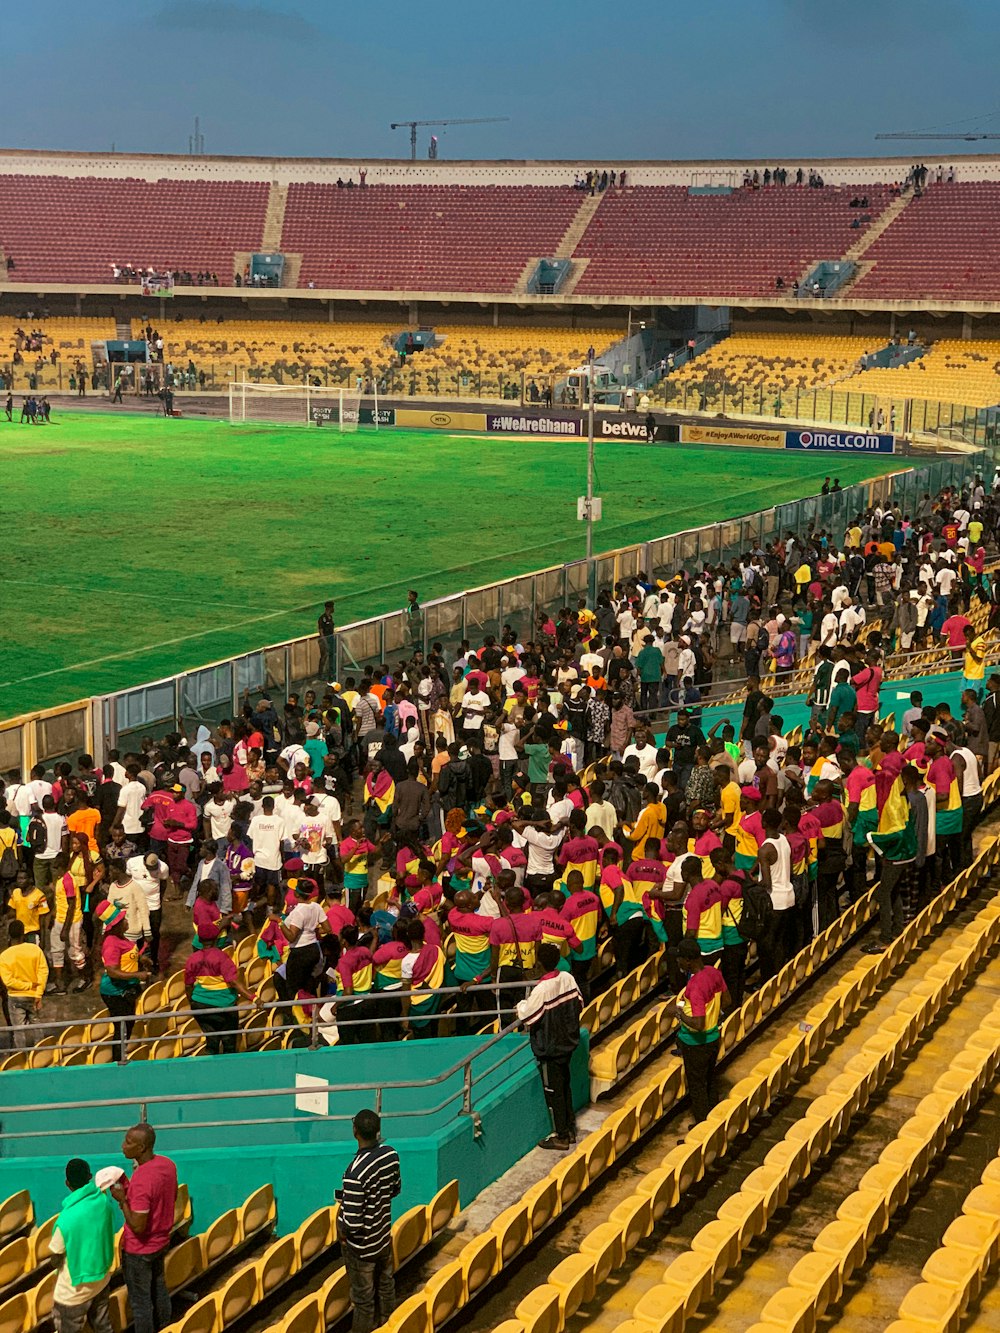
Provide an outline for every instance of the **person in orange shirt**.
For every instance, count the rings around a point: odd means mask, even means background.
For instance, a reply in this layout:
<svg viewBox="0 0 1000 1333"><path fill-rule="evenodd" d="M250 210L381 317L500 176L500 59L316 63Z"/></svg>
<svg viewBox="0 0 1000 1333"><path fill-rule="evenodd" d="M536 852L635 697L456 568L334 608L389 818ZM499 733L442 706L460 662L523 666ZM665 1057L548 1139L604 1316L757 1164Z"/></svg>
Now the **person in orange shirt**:
<svg viewBox="0 0 1000 1333"><path fill-rule="evenodd" d="M86 837L89 853L96 854L99 850L96 833L101 821L100 811L92 805L85 789L80 788L73 791L73 808L67 816L67 826L70 833L81 833Z"/></svg>

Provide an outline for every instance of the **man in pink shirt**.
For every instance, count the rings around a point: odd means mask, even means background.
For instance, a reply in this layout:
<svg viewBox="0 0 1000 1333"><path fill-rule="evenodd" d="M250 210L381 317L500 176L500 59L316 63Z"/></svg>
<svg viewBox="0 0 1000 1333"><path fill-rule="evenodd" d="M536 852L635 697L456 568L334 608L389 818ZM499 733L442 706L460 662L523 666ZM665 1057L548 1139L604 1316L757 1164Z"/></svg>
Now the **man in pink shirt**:
<svg viewBox="0 0 1000 1333"><path fill-rule="evenodd" d="M879 704L879 690L884 674L879 662L879 654L873 650L867 656L866 664L852 678L852 683L857 695L855 732L863 742L878 710Z"/></svg>
<svg viewBox="0 0 1000 1333"><path fill-rule="evenodd" d="M164 1277L164 1256L171 1237L177 1193L177 1171L173 1160L154 1154L156 1133L150 1125L141 1122L126 1132L122 1147L123 1155L134 1163L131 1179L112 1185L110 1192L121 1208L124 1217L122 1267L133 1315L135 1333L156 1333L171 1322L171 1301Z"/></svg>
<svg viewBox="0 0 1000 1333"><path fill-rule="evenodd" d="M941 635L946 641L951 652L953 665L961 665L963 661L966 643L965 638L965 628L972 625L971 621L959 611L955 609L942 624Z"/></svg>

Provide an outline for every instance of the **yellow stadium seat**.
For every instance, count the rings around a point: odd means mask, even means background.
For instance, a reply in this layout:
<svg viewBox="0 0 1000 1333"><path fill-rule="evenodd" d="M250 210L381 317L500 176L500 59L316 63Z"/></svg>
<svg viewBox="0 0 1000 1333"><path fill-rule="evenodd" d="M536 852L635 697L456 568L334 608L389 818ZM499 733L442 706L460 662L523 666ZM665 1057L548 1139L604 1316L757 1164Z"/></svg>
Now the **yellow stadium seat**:
<svg viewBox="0 0 1000 1333"><path fill-rule="evenodd" d="M348 1311L351 1303L349 1282L346 1267L341 1266L321 1286L318 1293L322 1315L320 1326L322 1330L338 1322Z"/></svg>
<svg viewBox="0 0 1000 1333"><path fill-rule="evenodd" d="M54 1290L58 1274L54 1269L48 1273L34 1289L31 1294L31 1322L36 1325L46 1323L51 1317L52 1313Z"/></svg>
<svg viewBox="0 0 1000 1333"><path fill-rule="evenodd" d="M31 1312L30 1293L22 1293L9 1298L0 1305L0 1333L20 1333L30 1326Z"/></svg>
<svg viewBox="0 0 1000 1333"><path fill-rule="evenodd" d="M609 1221L622 1226L624 1237L624 1246L626 1254L631 1251L652 1232L653 1222L651 1196L636 1192L615 1207L610 1214Z"/></svg>
<svg viewBox="0 0 1000 1333"><path fill-rule="evenodd" d="M431 1200L428 1206L429 1212L429 1235L437 1235L458 1213L460 1204L459 1199L459 1186L457 1178L449 1182L438 1191Z"/></svg>
<svg viewBox="0 0 1000 1333"><path fill-rule="evenodd" d="M254 1306L258 1292L256 1272L252 1264L233 1275L218 1294L218 1309L219 1327L223 1329L233 1323Z"/></svg>
<svg viewBox="0 0 1000 1333"><path fill-rule="evenodd" d="M218 1333L222 1326L219 1319L216 1293L211 1293L200 1300L186 1312L184 1316L173 1325L177 1333Z"/></svg>
<svg viewBox="0 0 1000 1333"><path fill-rule="evenodd" d="M964 1299L963 1294L950 1288L922 1282L912 1287L904 1296L899 1308L901 1318L928 1330L933 1329L935 1333L952 1333L959 1328Z"/></svg>
<svg viewBox="0 0 1000 1333"><path fill-rule="evenodd" d="M194 1235L167 1249L164 1259L164 1276L168 1289L172 1292L179 1291L204 1271L204 1262L200 1237Z"/></svg>
<svg viewBox="0 0 1000 1333"><path fill-rule="evenodd" d="M582 1253L574 1253L562 1260L549 1274L548 1283L559 1292L559 1306L561 1318L563 1324L576 1313L581 1304L593 1299L595 1287L596 1261L592 1256Z"/></svg>
<svg viewBox="0 0 1000 1333"><path fill-rule="evenodd" d="M586 1157L578 1148L553 1167L550 1173L557 1185L560 1211L564 1210L573 1199L587 1186L587 1172Z"/></svg>
<svg viewBox="0 0 1000 1333"><path fill-rule="evenodd" d="M614 1222L606 1222L598 1225L581 1240L580 1245L580 1252L591 1257L594 1263L594 1281L595 1289L604 1283L611 1273L623 1264L625 1259L625 1225Z"/></svg>
<svg viewBox="0 0 1000 1333"><path fill-rule="evenodd" d="M290 1235L271 1243L255 1264L259 1289L259 1297L262 1301L275 1289L298 1271L296 1248L294 1235Z"/></svg>
<svg viewBox="0 0 1000 1333"><path fill-rule="evenodd" d="M33 1266L31 1241L28 1237L22 1236L11 1241L0 1250L0 1290L8 1286Z"/></svg>
<svg viewBox="0 0 1000 1333"><path fill-rule="evenodd" d="M515 1315L524 1327L525 1333L561 1333L562 1323L559 1290L547 1284L543 1284L535 1289L516 1306Z"/></svg>
<svg viewBox="0 0 1000 1333"><path fill-rule="evenodd" d="M428 1300L425 1294L421 1292L411 1297L398 1306L383 1326L387 1333L432 1333L433 1328Z"/></svg>
<svg viewBox="0 0 1000 1333"><path fill-rule="evenodd" d="M203 1261L205 1268L209 1267L231 1251L240 1238L239 1229L239 1214L233 1209L220 1216L201 1236Z"/></svg>
<svg viewBox="0 0 1000 1333"><path fill-rule="evenodd" d="M490 1229L497 1237L501 1260L501 1266L505 1265L522 1250L531 1238L528 1206L523 1202L506 1210L494 1219Z"/></svg>
<svg viewBox="0 0 1000 1333"><path fill-rule="evenodd" d="M422 1247L428 1237L429 1215L427 1205L420 1205L410 1209L399 1217L392 1227L392 1236L394 1263L395 1268L399 1269L405 1261Z"/></svg>
<svg viewBox="0 0 1000 1333"><path fill-rule="evenodd" d="M830 1305L835 1304L840 1300L843 1290L838 1259L830 1254L810 1252L797 1261L788 1274L788 1287L803 1289L810 1294L815 1302L818 1314L822 1315Z"/></svg>
<svg viewBox="0 0 1000 1333"><path fill-rule="evenodd" d="M276 1213L273 1185L268 1183L254 1192L239 1209L239 1236L243 1241L262 1231L269 1230L274 1224Z"/></svg>
<svg viewBox="0 0 1000 1333"><path fill-rule="evenodd" d="M321 1298L317 1293L311 1293L291 1308L277 1326L276 1333L325 1333L326 1326L323 1320Z"/></svg>
<svg viewBox="0 0 1000 1333"><path fill-rule="evenodd" d="M39 1226L31 1235L32 1257L32 1266L36 1266L46 1261L50 1256L50 1243L58 1215L53 1215Z"/></svg>
<svg viewBox="0 0 1000 1333"><path fill-rule="evenodd" d="M691 1250L711 1258L713 1262L713 1281L717 1283L728 1270L738 1265L741 1255L740 1237L741 1231L739 1224L725 1219L717 1218L703 1225L691 1240Z"/></svg>
<svg viewBox="0 0 1000 1333"><path fill-rule="evenodd" d="M331 1208L327 1206L320 1209L302 1222L294 1234L298 1267L301 1268L307 1264L318 1254L325 1251L331 1240Z"/></svg>
<svg viewBox="0 0 1000 1333"><path fill-rule="evenodd" d="M529 1232L532 1237L538 1234L559 1210L559 1191L557 1182L548 1176L527 1189L523 1197L528 1213Z"/></svg>
<svg viewBox="0 0 1000 1333"><path fill-rule="evenodd" d="M498 1239L495 1233L488 1232L469 1240L459 1255L463 1285L462 1300L467 1303L471 1296L489 1281L496 1274L499 1257Z"/></svg>
<svg viewBox="0 0 1000 1333"><path fill-rule="evenodd" d="M456 1259L430 1276L425 1283L424 1292L429 1305L431 1328L438 1328L463 1306L465 1286L461 1261Z"/></svg>
<svg viewBox="0 0 1000 1333"><path fill-rule="evenodd" d="M120 1286L111 1285L109 1289L109 1307L110 1317L113 1333L124 1333L133 1320L127 1289L124 1285Z"/></svg>
<svg viewBox="0 0 1000 1333"><path fill-rule="evenodd" d="M817 1314L815 1298L812 1292L800 1287L786 1287L777 1291L770 1297L761 1310L761 1322L766 1325L775 1324L787 1333L814 1333L817 1321Z"/></svg>

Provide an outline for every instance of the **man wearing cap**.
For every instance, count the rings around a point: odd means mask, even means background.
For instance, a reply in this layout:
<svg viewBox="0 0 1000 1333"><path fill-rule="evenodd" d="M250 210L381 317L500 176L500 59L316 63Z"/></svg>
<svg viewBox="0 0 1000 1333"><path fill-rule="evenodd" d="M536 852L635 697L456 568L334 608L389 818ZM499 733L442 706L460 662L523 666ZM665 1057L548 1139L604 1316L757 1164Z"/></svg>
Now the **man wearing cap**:
<svg viewBox="0 0 1000 1333"><path fill-rule="evenodd" d="M141 959L137 942L126 938L127 915L125 908L113 901L107 900L97 906L96 916L104 932L101 948L101 957L104 968L99 987L100 993L111 1018L127 1018L135 1014L137 1000L142 984L148 977L148 965ZM116 1024L113 1045L114 1059L120 1062L123 1052L121 1024ZM125 1023L125 1038L131 1032L132 1023Z"/></svg>
<svg viewBox="0 0 1000 1333"><path fill-rule="evenodd" d="M147 897L140 886L136 884L128 870L123 865L111 869L111 881L108 891L108 899L117 905L121 906L126 913L126 936L133 941L138 941L151 936L151 927Z"/></svg>
<svg viewBox="0 0 1000 1333"><path fill-rule="evenodd" d="M197 808L188 797L185 786L179 782L171 786L169 793L154 793L149 799L165 794L169 796L167 803L159 806L151 834L151 848L160 857L165 857L170 878L180 892L182 879L187 875L193 842L199 819ZM157 822L165 835L162 841L159 836Z"/></svg>
<svg viewBox="0 0 1000 1333"><path fill-rule="evenodd" d="M52 1311L56 1333L82 1333L88 1323L93 1333L112 1333L107 1289L111 1271L115 1264L115 1211L108 1193L95 1183L88 1163L76 1157L67 1163L65 1174L66 1185L70 1192L64 1199L49 1242L49 1251L58 1264Z"/></svg>

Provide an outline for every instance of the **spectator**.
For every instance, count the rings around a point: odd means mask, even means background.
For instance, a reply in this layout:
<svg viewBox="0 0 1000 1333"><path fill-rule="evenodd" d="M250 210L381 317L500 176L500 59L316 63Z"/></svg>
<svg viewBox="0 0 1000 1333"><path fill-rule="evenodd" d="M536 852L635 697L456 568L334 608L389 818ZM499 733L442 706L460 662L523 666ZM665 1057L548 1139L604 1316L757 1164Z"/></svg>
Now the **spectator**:
<svg viewBox="0 0 1000 1333"><path fill-rule="evenodd" d="M359 1149L344 1173L342 1189L336 1192L340 1202L337 1229L347 1270L353 1309L351 1333L371 1333L387 1321L395 1306L395 1291L391 1229L392 1200L401 1193L400 1159L394 1149L380 1140L381 1120L374 1111L366 1109L355 1114L351 1127Z"/></svg>
<svg viewBox="0 0 1000 1333"><path fill-rule="evenodd" d="M48 965L44 954L37 944L26 942L24 927L18 919L8 925L8 946L0 955L0 978L6 1002L8 1021L13 1029L13 1041L16 1049L26 1049L34 1045L34 1023L38 1021L48 978Z"/></svg>
<svg viewBox="0 0 1000 1333"><path fill-rule="evenodd" d="M582 993L572 974L559 969L561 955L557 943L543 942L537 945L536 955L542 974L528 996L516 1004L516 1014L527 1030L532 1051L539 1065L546 1098L553 1121L553 1132L539 1143L538 1147L555 1150L567 1150L576 1139L576 1123L572 1095L570 1064L580 1040L580 1017L583 1005Z"/></svg>
<svg viewBox="0 0 1000 1333"><path fill-rule="evenodd" d="M150 1125L141 1123L127 1130L122 1146L123 1156L135 1163L130 1180L112 1186L110 1192L121 1208L124 1220L122 1252L122 1269L129 1296L135 1333L157 1333L171 1322L171 1300L164 1276L164 1257L171 1238L177 1194L177 1171L172 1159L155 1154L156 1133Z"/></svg>
<svg viewBox="0 0 1000 1333"><path fill-rule="evenodd" d="M66 1164L65 1181L70 1192L63 1201L49 1243L49 1251L58 1264L52 1310L56 1333L82 1333L86 1324L95 1333L111 1333L112 1327L107 1290L112 1269L116 1266L115 1245L115 1210L107 1192L95 1185L88 1162L74 1157Z"/></svg>

